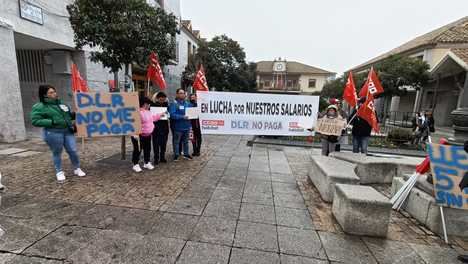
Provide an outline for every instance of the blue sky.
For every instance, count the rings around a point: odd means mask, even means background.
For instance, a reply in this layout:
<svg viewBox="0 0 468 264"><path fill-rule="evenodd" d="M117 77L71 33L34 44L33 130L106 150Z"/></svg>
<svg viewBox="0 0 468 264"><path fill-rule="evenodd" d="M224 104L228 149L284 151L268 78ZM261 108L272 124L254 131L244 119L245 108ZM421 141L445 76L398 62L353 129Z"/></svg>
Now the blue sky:
<svg viewBox="0 0 468 264"><path fill-rule="evenodd" d="M201 30L203 37L210 38L216 35L225 34L241 43L245 50L249 61L270 60L279 57L298 61L339 73L344 71L393 48L415 37L468 15L468 0L398 0L384 1L356 0L352 1L344 0L286 0L181 0L183 18L192 20L194 28Z"/></svg>

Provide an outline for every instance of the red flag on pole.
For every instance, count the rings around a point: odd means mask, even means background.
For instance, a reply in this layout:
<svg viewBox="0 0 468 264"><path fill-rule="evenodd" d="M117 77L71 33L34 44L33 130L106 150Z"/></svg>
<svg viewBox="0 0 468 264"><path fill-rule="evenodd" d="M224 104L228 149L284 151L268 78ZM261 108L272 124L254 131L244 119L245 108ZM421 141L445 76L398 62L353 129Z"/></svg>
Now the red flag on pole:
<svg viewBox="0 0 468 264"><path fill-rule="evenodd" d="M153 51L150 56L149 64L147 70L147 79L150 80L162 90L166 89L166 82L164 78L162 70L160 66L159 61L156 54Z"/></svg>
<svg viewBox="0 0 468 264"><path fill-rule="evenodd" d="M200 65L200 67L195 77L193 84L193 88L194 88L198 91L209 91L209 89L206 78L204 70L203 65Z"/></svg>
<svg viewBox="0 0 468 264"><path fill-rule="evenodd" d="M357 114L358 117L362 118L367 121L370 126L371 126L376 133L380 132L380 130L375 110L374 104L374 100L373 95L369 93L364 104L358 109Z"/></svg>
<svg viewBox="0 0 468 264"><path fill-rule="evenodd" d="M359 94L360 97L366 97L370 93L373 97L384 92L384 90L378 77L373 67L372 67L368 75L368 77L366 81Z"/></svg>
<svg viewBox="0 0 468 264"><path fill-rule="evenodd" d="M76 93L77 92L88 92L89 90L86 80L83 79L80 74L76 65L77 64L72 64L72 91Z"/></svg>
<svg viewBox="0 0 468 264"><path fill-rule="evenodd" d="M358 98L357 99L357 95L355 85L353 78L352 72L350 72L348 76L348 79L345 88L344 87L343 100L345 100L352 108L356 107Z"/></svg>

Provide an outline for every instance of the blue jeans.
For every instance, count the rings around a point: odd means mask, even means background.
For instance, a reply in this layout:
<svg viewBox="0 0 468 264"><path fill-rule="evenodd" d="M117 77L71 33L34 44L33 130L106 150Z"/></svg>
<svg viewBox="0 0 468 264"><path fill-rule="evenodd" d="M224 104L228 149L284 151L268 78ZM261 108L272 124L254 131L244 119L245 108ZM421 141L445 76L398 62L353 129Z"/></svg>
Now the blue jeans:
<svg viewBox="0 0 468 264"><path fill-rule="evenodd" d="M80 168L80 164L79 157L77 151L76 140L74 135L66 129L44 129L43 134L44 141L47 143L52 152L53 156L53 161L55 169L57 173L62 171L62 162L61 158L63 149L64 147L69 156L74 169Z"/></svg>
<svg viewBox="0 0 468 264"><path fill-rule="evenodd" d="M369 138L371 137L363 136L353 136L353 153L360 153L367 154L368 152L368 146Z"/></svg>
<svg viewBox="0 0 468 264"><path fill-rule="evenodd" d="M189 131L174 131L173 136L173 151L175 156L177 157L181 155L180 144L182 144L182 148L184 153L184 155L189 155L189 148L188 144L189 136Z"/></svg>

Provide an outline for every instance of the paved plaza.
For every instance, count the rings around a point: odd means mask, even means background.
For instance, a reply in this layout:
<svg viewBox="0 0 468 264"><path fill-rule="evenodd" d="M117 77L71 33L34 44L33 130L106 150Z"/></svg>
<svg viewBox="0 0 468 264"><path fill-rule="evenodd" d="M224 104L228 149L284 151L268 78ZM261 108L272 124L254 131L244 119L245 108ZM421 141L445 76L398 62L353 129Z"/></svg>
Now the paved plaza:
<svg viewBox="0 0 468 264"><path fill-rule="evenodd" d="M310 155L319 155L319 150L271 145L248 146L249 137L210 136L205 138L202 155L192 161L169 162L158 166L156 170L138 174L132 173L130 161L119 162L120 138L95 139L79 146L83 167L89 175L84 178L69 177L64 186L56 183L48 149L39 138L12 145L0 144L0 170L3 174L2 183L8 188L1 194L0 225L4 232L0 239L0 264L9 263L183 263L197 264L226 263L236 264L271 263L294 264L357 263L426 263L430 264L457 263L457 253L468 249L468 242L452 236L450 246L405 213L392 212L388 238L382 239L345 235L331 214L331 205L322 201L318 192L308 180L307 174L310 164ZM390 197L390 185L374 186L386 196ZM71 167L67 157L65 161L66 174L71 175Z"/></svg>

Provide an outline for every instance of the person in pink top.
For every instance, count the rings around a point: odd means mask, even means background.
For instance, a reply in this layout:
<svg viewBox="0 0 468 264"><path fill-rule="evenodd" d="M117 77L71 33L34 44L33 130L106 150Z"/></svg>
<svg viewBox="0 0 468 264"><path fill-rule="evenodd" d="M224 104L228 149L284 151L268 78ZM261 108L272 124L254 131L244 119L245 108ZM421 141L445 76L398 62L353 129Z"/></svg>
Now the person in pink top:
<svg viewBox="0 0 468 264"><path fill-rule="evenodd" d="M144 164L143 168L150 170L153 170L154 168L150 161L151 148L152 144L151 141L152 137L152 133L154 129L154 122L158 121L162 117L166 114L155 114L151 113L150 108L151 100L146 97L140 97L139 102L140 106L141 126L141 132L139 136L132 136L131 140L133 145L133 156L132 154L133 170L138 173L143 171L139 164L141 153L143 151L144 160Z"/></svg>

